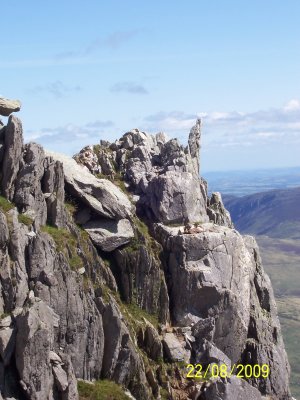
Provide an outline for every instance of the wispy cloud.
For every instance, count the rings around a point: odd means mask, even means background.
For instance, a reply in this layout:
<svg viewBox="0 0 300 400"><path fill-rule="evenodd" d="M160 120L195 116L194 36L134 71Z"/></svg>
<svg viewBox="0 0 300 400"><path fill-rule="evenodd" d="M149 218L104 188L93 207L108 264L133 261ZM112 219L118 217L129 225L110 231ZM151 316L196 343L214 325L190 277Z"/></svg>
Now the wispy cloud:
<svg viewBox="0 0 300 400"><path fill-rule="evenodd" d="M26 141L35 141L41 144L47 149L57 151L61 151L71 155L75 152L80 150L83 147L90 144L97 144L101 138L107 140L111 134L111 128L114 127L114 123L109 120L97 120L86 123L88 124L80 126L72 124L67 124L59 127L51 128L42 128L44 129L25 131L25 137Z"/></svg>
<svg viewBox="0 0 300 400"><path fill-rule="evenodd" d="M35 94L39 94L44 93L49 94L55 97L56 98L60 98L64 97L70 93L83 91L82 90L82 88L78 85L72 86L64 84L63 82L58 80L44 85L40 85L36 86L31 89L30 90L31 93Z"/></svg>
<svg viewBox="0 0 300 400"><path fill-rule="evenodd" d="M126 81L124 82L118 82L111 87L110 91L114 93L126 93L142 95L148 94L148 90L142 85L135 82Z"/></svg>
<svg viewBox="0 0 300 400"><path fill-rule="evenodd" d="M91 54L102 48L118 49L135 37L141 32L141 29L132 29L134 30L122 31L117 31L110 34L106 36L98 38L92 41L85 46L79 49L69 50L56 54L56 59L61 59L86 56Z"/></svg>

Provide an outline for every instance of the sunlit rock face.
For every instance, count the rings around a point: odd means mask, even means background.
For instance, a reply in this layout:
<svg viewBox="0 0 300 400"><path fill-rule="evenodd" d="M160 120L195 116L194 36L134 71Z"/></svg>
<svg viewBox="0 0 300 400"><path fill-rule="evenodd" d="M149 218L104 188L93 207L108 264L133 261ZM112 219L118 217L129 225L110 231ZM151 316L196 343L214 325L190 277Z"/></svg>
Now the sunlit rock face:
<svg viewBox="0 0 300 400"><path fill-rule="evenodd" d="M126 133L115 143L101 141L98 145L86 147L73 158L48 152L36 143L23 144L21 121L12 114L6 126L0 126L0 296L0 392L3 399L78 400L77 380L112 380L121 385L137 400L159 399L166 395L170 398L220 400L239 398L289 400L289 367L283 343L271 284L263 269L255 240L249 236L243 237L236 231L218 193L208 197L206 182L199 176L201 125L199 119L191 130L186 148L161 133L150 135L135 129ZM268 377L249 378L248 382L234 377L207 382L186 380L186 370L180 368L178 363L226 364L228 368L236 364L267 364L272 372Z"/></svg>

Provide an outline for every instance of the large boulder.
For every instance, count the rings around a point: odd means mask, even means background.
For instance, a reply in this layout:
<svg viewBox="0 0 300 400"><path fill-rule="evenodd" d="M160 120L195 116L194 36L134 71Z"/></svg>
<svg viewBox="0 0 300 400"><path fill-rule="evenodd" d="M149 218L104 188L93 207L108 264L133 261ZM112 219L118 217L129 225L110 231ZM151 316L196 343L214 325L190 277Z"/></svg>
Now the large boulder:
<svg viewBox="0 0 300 400"><path fill-rule="evenodd" d="M0 115L4 116L8 116L12 113L15 112L20 111L21 107L21 102L18 100L14 100L6 99L2 97L0 97Z"/></svg>
<svg viewBox="0 0 300 400"><path fill-rule="evenodd" d="M100 215L107 218L116 219L126 218L131 216L131 211L132 205L127 197L118 187L108 180L96 178L85 166L80 165L73 159L67 156L57 153L48 152L46 153L55 160L62 162L63 164L65 179L68 191L72 193L76 198L85 204L95 212Z"/></svg>
<svg viewBox="0 0 300 400"><path fill-rule="evenodd" d="M200 187L200 182L189 172L167 171L167 172L152 179L148 186L146 203L149 207L157 220L166 224L182 223L187 222L207 222L208 218L206 212L206 206Z"/></svg>
<svg viewBox="0 0 300 400"><path fill-rule="evenodd" d="M130 221L126 219L114 220L93 219L85 224L84 223L83 227L88 233L94 244L102 250L106 252L110 252L130 242L130 241L134 236L134 232Z"/></svg>
<svg viewBox="0 0 300 400"><path fill-rule="evenodd" d="M167 359L172 362L180 362L184 361L187 363L189 362L191 354L189 350L185 349L186 344L184 340L179 340L177 336L173 333L169 332L170 333L165 333L163 340L163 345L166 355Z"/></svg>

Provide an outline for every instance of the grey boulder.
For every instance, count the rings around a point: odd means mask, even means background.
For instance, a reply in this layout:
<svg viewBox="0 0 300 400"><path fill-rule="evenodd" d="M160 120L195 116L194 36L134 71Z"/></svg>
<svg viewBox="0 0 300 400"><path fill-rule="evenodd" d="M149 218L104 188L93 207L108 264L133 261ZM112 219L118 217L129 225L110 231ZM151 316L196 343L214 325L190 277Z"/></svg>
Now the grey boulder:
<svg viewBox="0 0 300 400"><path fill-rule="evenodd" d="M0 97L0 115L4 116L8 116L12 113L15 112L20 111L21 107L21 102L18 100L12 100Z"/></svg>
<svg viewBox="0 0 300 400"><path fill-rule="evenodd" d="M133 228L129 220L125 219L115 220L111 220L95 219L97 220L92 220L83 225L84 228L89 235L94 244L102 250L106 252L110 252L125 244L129 243L134 236Z"/></svg>
<svg viewBox="0 0 300 400"><path fill-rule="evenodd" d="M174 362L178 362L182 361L189 362L190 356L190 351L185 349L185 341L180 341L174 333L166 333L164 336L163 343L164 349L167 357L170 361Z"/></svg>
<svg viewBox="0 0 300 400"><path fill-rule="evenodd" d="M130 217L132 205L127 197L118 187L108 180L104 179L99 179L92 175L87 168L79 164L73 159L65 155L57 153L47 152L48 155L63 163L63 167L65 176L65 181L68 189L76 198L85 204L98 214L107 218L117 219Z"/></svg>
<svg viewBox="0 0 300 400"><path fill-rule="evenodd" d="M200 189L200 185L199 180L194 177L192 173L188 172L168 171L166 173L158 176L151 180L148 186L146 203L147 202L155 216L157 220L166 224L189 222L206 222L208 219L206 212L206 205Z"/></svg>

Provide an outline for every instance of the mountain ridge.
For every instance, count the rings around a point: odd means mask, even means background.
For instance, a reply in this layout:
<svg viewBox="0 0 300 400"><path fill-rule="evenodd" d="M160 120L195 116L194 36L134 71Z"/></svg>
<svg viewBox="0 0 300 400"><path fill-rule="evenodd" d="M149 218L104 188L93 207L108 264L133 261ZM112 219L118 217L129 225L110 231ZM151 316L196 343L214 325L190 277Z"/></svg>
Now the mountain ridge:
<svg viewBox="0 0 300 400"><path fill-rule="evenodd" d="M103 142L83 149L67 167L58 155L47 155L41 146L35 143L23 144L22 122L13 115L0 129L1 202L0 222L1 296L0 347L1 363L0 388L3 399L74 400L85 397L86 386L76 384L79 379L102 382L107 379L124 386L137 400L160 399L182 399L227 400L243 397L255 400L271 397L280 400L291 400L289 388L289 366L282 338L271 284L262 267L257 245L251 236L242 237L232 226L230 217L218 195L207 196L207 183L199 176L199 159L201 124L199 119L190 131L188 147L181 146L176 139L167 140L162 134L152 136L138 130L132 130L113 143ZM226 380L219 378L208 382L186 379L186 370L179 365L222 363L228 368L238 363L268 364L272 372L268 377L250 378L247 382L234 376Z"/></svg>

